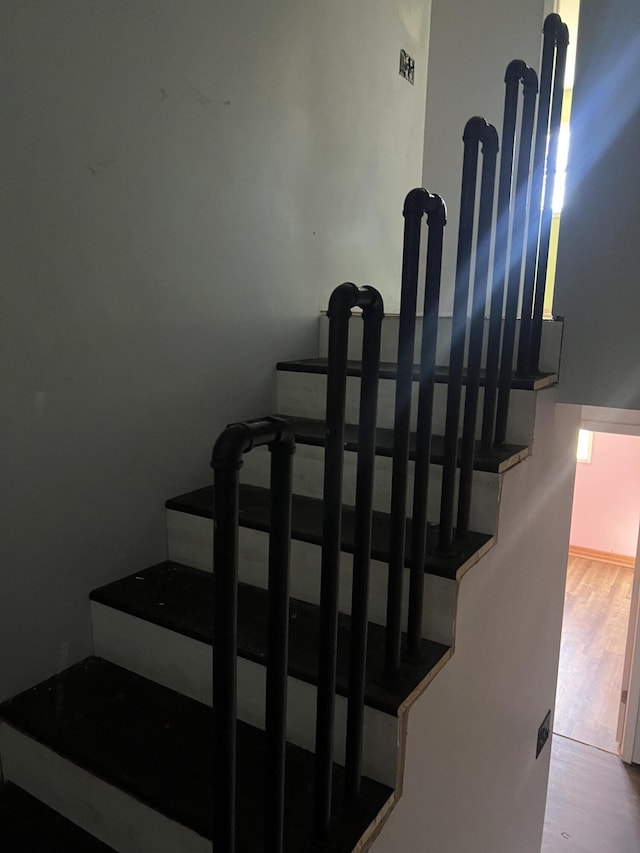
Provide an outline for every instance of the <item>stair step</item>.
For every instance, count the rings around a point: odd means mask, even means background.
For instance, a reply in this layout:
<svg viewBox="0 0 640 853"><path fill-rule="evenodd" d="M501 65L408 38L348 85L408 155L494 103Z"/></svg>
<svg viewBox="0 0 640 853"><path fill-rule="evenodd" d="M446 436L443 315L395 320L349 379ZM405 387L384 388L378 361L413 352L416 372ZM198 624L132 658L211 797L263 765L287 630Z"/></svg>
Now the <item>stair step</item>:
<svg viewBox="0 0 640 853"><path fill-rule="evenodd" d="M213 615L213 574L170 561L166 561L95 590L90 594L92 600L208 644L212 643ZM381 626L370 623L367 662L366 704L387 714L396 715L399 707L440 661L448 650L446 645L423 640L420 662L404 665L399 680L390 685L383 682L384 641L385 631ZM319 607L293 598L290 603L289 676L316 685ZM241 582L238 587L238 655L263 666L266 662L268 594L266 590ZM345 614L339 614L338 638L337 692L346 697L348 689L350 618Z"/></svg>
<svg viewBox="0 0 640 853"><path fill-rule="evenodd" d="M276 373L276 406L278 411L292 413L299 417L324 420L326 411L327 360L322 358L281 362ZM556 374L548 373L529 380L516 379L512 385L506 441L511 444L530 446L532 438L535 408L535 392L556 383ZM379 428L393 429L396 388L396 363L386 362L381 366L376 421ZM349 361L346 382L345 421L354 424L359 423L361 362ZM443 380L434 385L432 432L437 435L445 434L448 385ZM418 368L414 365L414 380L411 389L410 421L412 430L416 431L419 390ZM481 438L482 418L480 413L476 420L475 439ZM479 387L478 412L482 412L485 387ZM440 368L438 376L445 380L449 371ZM462 390L462 407L466 398L466 384ZM463 416L459 420L459 435L462 434Z"/></svg>
<svg viewBox="0 0 640 853"><path fill-rule="evenodd" d="M277 362L276 369L280 371L317 374L326 375L328 362L326 358L308 358ZM519 390L537 391L557 383L558 377L556 373L548 372L540 372L530 376L522 377L514 373L511 382L511 388ZM395 380L397 375L397 364L393 362L380 362L379 378ZM437 366L435 370L434 379L437 384L447 384L449 380L449 368L445 366ZM348 360L347 365L347 376L357 377L361 376L361 362L356 360ZM418 382L420 378L420 367L417 363L413 365L413 381ZM480 385L485 385L486 370L482 369L480 375ZM466 384L467 374L466 369L463 374L463 383Z"/></svg>
<svg viewBox="0 0 640 853"><path fill-rule="evenodd" d="M524 445L506 444L489 452L485 451L481 442L477 441L475 446L474 469L489 473L502 473L524 459L529 453L528 447ZM297 443L320 447L324 447L326 435L326 421L317 419L305 418L284 414L278 416L287 420ZM377 428L376 433L376 454L380 456L391 457L393 453L393 429ZM432 464L442 465L444 456L444 435L433 435L431 441L431 451L430 460ZM344 450L358 452L358 424L345 424L345 437ZM409 459L415 460L416 433L410 433Z"/></svg>
<svg viewBox="0 0 640 853"><path fill-rule="evenodd" d="M490 534L470 532L464 541L456 544L447 555L438 554L438 531L436 525L427 525L427 555L424 572L451 580L455 579L458 571L479 552L485 549L492 539ZM323 500L294 494L292 504L292 538L320 546L322 542ZM239 499L239 518L241 526L263 532L269 532L270 493L268 489L241 483ZM214 519L213 486L207 486L166 501L166 509L172 510L208 519ZM389 553L388 549L390 517L387 513L373 512L373 525L372 558L382 562L388 562ZM353 553L355 511L353 506L344 505L342 520L342 551ZM411 519L407 519L407 557L405 563L408 567L411 538Z"/></svg>
<svg viewBox="0 0 640 853"><path fill-rule="evenodd" d="M143 829L138 840L132 840L131 826L119 826L121 811L115 809L102 822L114 836L122 835L116 847L130 853L156 853L161 850L206 850L213 833L211 737L213 718L211 708L94 656L0 705L0 738L7 779L23 776L36 785L43 763L58 763L56 780L57 796L67 795L71 812L77 799L90 796L90 780L94 777L168 818L187 830L186 840L171 846L163 837L145 840ZM261 848L264 732L238 722L238 851L252 853ZM287 745L286 825L286 851L313 850L310 835L313 769L313 754ZM393 795L390 788L364 778L361 807L356 814L340 811L343 771L334 768L336 813L329 851L350 851ZM23 758L24 736L47 751L36 752L40 762L28 768L28 758ZM73 790L62 774L69 762L86 773ZM85 811L98 814L109 804L98 801Z"/></svg>
<svg viewBox="0 0 640 853"><path fill-rule="evenodd" d="M5 853L116 853L113 849L95 838L11 782L5 782L0 785L0 849Z"/></svg>
<svg viewBox="0 0 640 853"><path fill-rule="evenodd" d="M562 320L543 320L541 333L540 371L558 371L563 325ZM384 361L395 361L398 349L399 329L399 314L386 313L382 327L380 359ZM445 365L449 363L453 321L452 316L438 316L436 347L436 360L439 365ZM361 359L363 330L364 324L355 312L349 328L348 358ZM318 356L327 357L330 320L325 312L321 312L319 320L319 341ZM423 317L418 314L416 321L414 347L414 361L419 362L421 353L422 339ZM485 317L483 336L482 360L485 364L488 342L490 321ZM470 318L467 318L465 338L468 347L470 331ZM516 340L518 340L521 321L516 319ZM513 358L514 370L517 363L517 347L515 347Z"/></svg>

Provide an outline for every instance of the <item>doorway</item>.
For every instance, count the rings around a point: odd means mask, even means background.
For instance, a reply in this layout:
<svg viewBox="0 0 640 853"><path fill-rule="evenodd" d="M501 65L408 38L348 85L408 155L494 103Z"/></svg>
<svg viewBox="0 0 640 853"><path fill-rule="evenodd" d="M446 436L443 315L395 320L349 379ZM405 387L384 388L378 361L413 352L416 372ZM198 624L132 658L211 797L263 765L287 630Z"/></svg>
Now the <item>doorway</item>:
<svg viewBox="0 0 640 853"><path fill-rule="evenodd" d="M628 679L631 650L629 646L629 624L638 541L638 525L640 517L640 436L603 432L590 432L580 436L588 443L579 449L574 496L560 660L554 724L554 733L619 755L622 730L620 723L623 676Z"/></svg>

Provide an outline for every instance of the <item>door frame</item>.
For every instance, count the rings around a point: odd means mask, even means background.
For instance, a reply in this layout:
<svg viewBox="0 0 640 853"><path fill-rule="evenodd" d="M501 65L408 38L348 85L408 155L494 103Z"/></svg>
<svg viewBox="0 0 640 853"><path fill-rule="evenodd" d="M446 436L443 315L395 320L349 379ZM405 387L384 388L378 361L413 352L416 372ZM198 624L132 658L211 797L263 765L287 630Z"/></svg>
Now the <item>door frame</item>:
<svg viewBox="0 0 640 853"><path fill-rule="evenodd" d="M621 710L618 729L621 759L627 763L632 763L635 755L636 761L640 761L640 743L636 743L640 720L640 636L638 632L640 621L640 529L639 531L631 597L627 639L623 669L622 691L627 691L627 698L626 703L621 703Z"/></svg>
<svg viewBox="0 0 640 853"><path fill-rule="evenodd" d="M627 689L627 702L621 706L617 733L621 759L627 763L640 763L640 524L638 537L625 653L622 690ZM640 436L640 411L588 406L583 406L580 428L597 432L605 432L625 435Z"/></svg>

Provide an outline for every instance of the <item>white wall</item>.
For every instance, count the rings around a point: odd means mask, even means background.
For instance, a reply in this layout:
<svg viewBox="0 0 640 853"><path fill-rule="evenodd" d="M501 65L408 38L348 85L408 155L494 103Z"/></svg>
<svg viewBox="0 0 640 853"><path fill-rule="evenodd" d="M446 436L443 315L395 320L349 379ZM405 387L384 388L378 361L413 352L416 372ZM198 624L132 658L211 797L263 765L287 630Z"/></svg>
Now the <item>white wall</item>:
<svg viewBox="0 0 640 853"><path fill-rule="evenodd" d="M554 313L566 317L560 387L562 400L597 406L640 409L640 337L637 332L640 313L640 281L637 256L640 227L640 173L637 166L640 143L640 89L633 83L640 77L640 3L636 0L582 0L581 5L566 198L561 222Z"/></svg>
<svg viewBox="0 0 640 853"><path fill-rule="evenodd" d="M409 712L404 793L372 848L377 853L420 853L429 849L441 853L540 853L550 754L549 742L535 760L536 733L548 710L554 708L575 459L574 449L580 414L579 407L553 405L554 390L539 395L533 455L504 476L497 546L477 565L468 571L459 585L454 656Z"/></svg>
<svg viewBox="0 0 640 853"><path fill-rule="evenodd" d="M597 432L609 432L630 435L640 435L640 411L634 410L602 407L582 406L582 428Z"/></svg>
<svg viewBox="0 0 640 853"><path fill-rule="evenodd" d="M615 434L608 432L593 432L590 460L577 462L570 536L570 545L612 555L611 562L616 562L615 556L620 555L635 558L640 514L640 438L635 436Z"/></svg>
<svg viewBox="0 0 640 853"><path fill-rule="evenodd" d="M0 699L90 652L88 592L94 586L164 558L163 500L209 480L208 463L212 441L226 422L272 411L275 360L313 354L317 310L340 280L370 281L388 292L399 282L402 197L421 177L429 3L416 0L327 0L323 3L267 0L4 0L1 13L3 149L1 426L2 468L2 594L0 598ZM402 47L416 58L415 87L398 77L398 56Z"/></svg>
<svg viewBox="0 0 640 853"><path fill-rule="evenodd" d="M493 0L489 3L464 0L432 0L431 34L430 38L423 175L424 187L444 197L448 211L448 220L443 268L442 313L451 313L459 212L463 147L462 134L467 120L474 115L482 115L502 133L505 70L511 59L523 59L538 72L544 15L550 5L541 0Z"/></svg>

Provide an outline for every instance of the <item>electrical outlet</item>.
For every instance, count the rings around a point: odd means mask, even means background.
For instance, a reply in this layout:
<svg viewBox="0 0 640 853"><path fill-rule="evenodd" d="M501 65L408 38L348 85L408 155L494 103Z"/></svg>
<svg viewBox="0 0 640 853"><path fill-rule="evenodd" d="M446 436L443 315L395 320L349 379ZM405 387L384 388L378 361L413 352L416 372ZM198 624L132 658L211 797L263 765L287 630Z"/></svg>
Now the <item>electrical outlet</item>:
<svg viewBox="0 0 640 853"><path fill-rule="evenodd" d="M414 83L415 60L402 49L400 52L400 62L399 71L400 75L413 85Z"/></svg>
<svg viewBox="0 0 640 853"><path fill-rule="evenodd" d="M537 736L536 759L538 758L542 750L550 735L551 721L551 710L549 710L546 715L538 730Z"/></svg>

